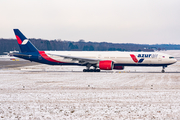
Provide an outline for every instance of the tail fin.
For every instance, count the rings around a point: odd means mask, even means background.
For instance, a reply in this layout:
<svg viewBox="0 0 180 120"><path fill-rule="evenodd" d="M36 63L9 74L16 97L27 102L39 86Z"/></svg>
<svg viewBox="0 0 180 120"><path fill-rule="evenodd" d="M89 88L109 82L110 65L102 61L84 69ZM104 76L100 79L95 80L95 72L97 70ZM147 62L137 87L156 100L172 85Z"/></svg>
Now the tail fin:
<svg viewBox="0 0 180 120"><path fill-rule="evenodd" d="M38 52L38 50L25 36L21 33L19 29L14 29L14 32L18 43L22 53L29 52Z"/></svg>

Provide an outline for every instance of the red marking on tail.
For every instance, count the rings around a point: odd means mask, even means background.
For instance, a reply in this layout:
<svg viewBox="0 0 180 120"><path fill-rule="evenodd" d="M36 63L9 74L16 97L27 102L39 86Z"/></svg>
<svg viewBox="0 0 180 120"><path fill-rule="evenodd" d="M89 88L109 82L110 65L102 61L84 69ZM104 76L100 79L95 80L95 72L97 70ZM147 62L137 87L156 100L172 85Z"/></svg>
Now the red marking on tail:
<svg viewBox="0 0 180 120"><path fill-rule="evenodd" d="M18 38L20 37L16 35L16 37L18 44L21 44L22 42L20 38Z"/></svg>
<svg viewBox="0 0 180 120"><path fill-rule="evenodd" d="M135 63L138 63L138 60L135 55L131 54L130 55L131 57Z"/></svg>

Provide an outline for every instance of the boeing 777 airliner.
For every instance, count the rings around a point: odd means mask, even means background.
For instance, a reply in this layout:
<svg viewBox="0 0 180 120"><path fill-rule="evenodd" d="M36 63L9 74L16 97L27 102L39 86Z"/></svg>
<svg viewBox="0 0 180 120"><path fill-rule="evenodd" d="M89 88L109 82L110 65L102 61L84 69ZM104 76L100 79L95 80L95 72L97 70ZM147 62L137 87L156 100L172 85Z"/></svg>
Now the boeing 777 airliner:
<svg viewBox="0 0 180 120"><path fill-rule="evenodd" d="M162 72L165 72L164 68L178 61L173 57L169 55L161 53L153 52L132 52L106 51L40 51L22 34L18 29L14 29L14 32L21 51L21 53L13 53L14 56L28 60L45 64L54 65L73 65L86 66L86 69L83 70L83 72L100 72L100 70L113 70L111 69L123 70L125 65L126 66L162 66ZM90 69L92 67L95 69Z"/></svg>

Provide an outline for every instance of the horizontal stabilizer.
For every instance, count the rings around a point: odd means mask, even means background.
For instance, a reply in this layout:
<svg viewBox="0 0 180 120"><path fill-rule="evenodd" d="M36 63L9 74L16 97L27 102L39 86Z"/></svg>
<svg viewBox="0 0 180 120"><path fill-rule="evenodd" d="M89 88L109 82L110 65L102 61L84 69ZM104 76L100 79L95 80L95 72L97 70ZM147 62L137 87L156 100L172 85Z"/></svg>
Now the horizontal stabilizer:
<svg viewBox="0 0 180 120"><path fill-rule="evenodd" d="M21 57L19 56L24 57L31 57L32 55L23 54L15 53L11 53L8 55L13 56L18 56Z"/></svg>

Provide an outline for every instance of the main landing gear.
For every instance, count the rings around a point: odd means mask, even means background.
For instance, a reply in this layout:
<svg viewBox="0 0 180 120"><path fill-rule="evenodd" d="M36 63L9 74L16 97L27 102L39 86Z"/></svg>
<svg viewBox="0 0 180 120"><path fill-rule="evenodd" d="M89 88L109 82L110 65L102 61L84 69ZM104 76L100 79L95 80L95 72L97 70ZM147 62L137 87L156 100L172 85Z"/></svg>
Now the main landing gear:
<svg viewBox="0 0 180 120"><path fill-rule="evenodd" d="M87 64L86 68L88 69L83 69L83 72L101 72L99 71L101 70L96 68L98 67L94 66L93 65L94 69L90 69L90 68L92 65L91 64Z"/></svg>
<svg viewBox="0 0 180 120"><path fill-rule="evenodd" d="M100 69L83 69L83 72L100 72Z"/></svg>

